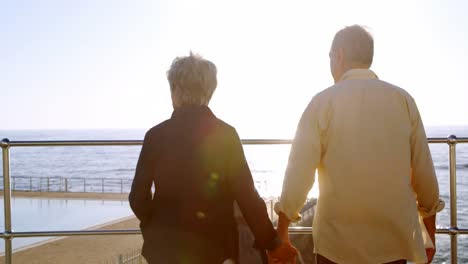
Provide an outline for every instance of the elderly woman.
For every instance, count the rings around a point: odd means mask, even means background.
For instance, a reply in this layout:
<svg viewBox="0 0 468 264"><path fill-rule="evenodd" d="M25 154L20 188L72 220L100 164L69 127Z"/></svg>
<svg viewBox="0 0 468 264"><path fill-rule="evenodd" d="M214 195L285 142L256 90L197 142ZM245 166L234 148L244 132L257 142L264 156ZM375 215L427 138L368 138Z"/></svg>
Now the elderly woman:
<svg viewBox="0 0 468 264"><path fill-rule="evenodd" d="M256 247L260 249L273 250L273 254L281 250L281 242L268 217L265 204L255 189L251 174L245 158L239 137L234 128L217 118L207 106L217 85L216 66L211 62L191 53L190 56L175 58L167 74L174 110L171 118L150 129L145 136L129 198L131 208L140 221L144 242L142 253L149 263L211 263L216 264L238 262L238 233L232 205L237 202L256 240ZM154 182L155 192L153 197L151 189Z"/></svg>

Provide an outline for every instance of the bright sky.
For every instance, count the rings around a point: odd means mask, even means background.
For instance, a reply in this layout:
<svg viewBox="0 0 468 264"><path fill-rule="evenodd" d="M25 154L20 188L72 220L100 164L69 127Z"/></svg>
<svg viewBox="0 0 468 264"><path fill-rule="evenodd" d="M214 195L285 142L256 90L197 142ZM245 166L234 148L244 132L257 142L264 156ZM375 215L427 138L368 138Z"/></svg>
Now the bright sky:
<svg viewBox="0 0 468 264"><path fill-rule="evenodd" d="M187 54L192 50L213 61L218 67L218 88L210 105L217 116L236 127L243 138L293 137L301 113L314 94L333 84L329 69L328 52L334 33L345 25L360 24L368 26L375 37L375 55L373 69L382 79L400 86L415 97L426 125L468 125L468 81L466 74L468 67L468 15L468 1L373 1L270 1L239 0L235 1L193 1L189 0L145 1L89 0L71 1L14 1L0 0L0 103L2 118L0 129L148 128L168 118L172 111L169 90L165 73L174 57Z"/></svg>

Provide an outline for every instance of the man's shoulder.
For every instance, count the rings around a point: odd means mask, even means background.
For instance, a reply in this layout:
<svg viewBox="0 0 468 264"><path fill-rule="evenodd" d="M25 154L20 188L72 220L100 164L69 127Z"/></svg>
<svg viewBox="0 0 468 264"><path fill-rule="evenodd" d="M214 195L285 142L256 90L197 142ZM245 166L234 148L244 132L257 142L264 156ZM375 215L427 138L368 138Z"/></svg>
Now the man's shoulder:
<svg viewBox="0 0 468 264"><path fill-rule="evenodd" d="M387 91L388 93L397 94L407 99L413 100L413 97L404 89L396 85L389 82L378 79L369 79L367 80L359 80L360 82L364 81L364 85L370 87L374 86ZM335 84L335 85L331 86L323 91L325 97L332 97L342 93L350 92L345 89L349 86L354 87L358 87L354 84L350 84L349 82L354 80L347 80Z"/></svg>
<svg viewBox="0 0 468 264"><path fill-rule="evenodd" d="M351 89L347 89L353 86L346 82L340 82L326 88L314 95L309 103L307 109L312 109L312 108L316 111L321 109L323 110L329 108L337 98L342 98L347 96L351 93L357 90ZM413 97L404 89L398 86L388 82L377 79L369 80L369 87L374 86L384 90L384 91L390 95L395 95L400 98L407 103L411 104L414 103Z"/></svg>
<svg viewBox="0 0 468 264"><path fill-rule="evenodd" d="M312 101L315 101L327 99L333 96L337 89L336 84L331 86L330 86L324 89L317 93L312 97Z"/></svg>
<svg viewBox="0 0 468 264"><path fill-rule="evenodd" d="M335 85L330 86L322 90L313 96L309 104L309 107L313 105L317 106L322 105L322 106L327 104L327 102L330 102L333 98L340 91L339 86Z"/></svg>
<svg viewBox="0 0 468 264"><path fill-rule="evenodd" d="M378 80L381 84L385 88L395 92L409 99L412 99L412 96L404 89L396 85L382 80Z"/></svg>

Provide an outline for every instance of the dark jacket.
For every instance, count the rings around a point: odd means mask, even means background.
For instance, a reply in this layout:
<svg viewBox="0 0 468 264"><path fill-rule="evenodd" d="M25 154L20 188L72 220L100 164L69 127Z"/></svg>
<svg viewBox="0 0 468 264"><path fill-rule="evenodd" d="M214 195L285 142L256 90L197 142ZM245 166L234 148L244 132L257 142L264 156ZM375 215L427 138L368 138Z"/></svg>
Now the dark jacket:
<svg viewBox="0 0 468 264"><path fill-rule="evenodd" d="M131 208L140 221L144 240L143 254L147 260L162 263L221 263L227 258L238 259L238 231L233 212L234 200L238 203L244 217L256 239L256 246L261 249L272 249L278 242L277 235L269 219L264 201L256 191L250 170L246 161L240 139L234 128L215 117L208 107L181 107L174 111L171 118L150 129L146 134L136 170L129 198ZM150 191L154 182L155 189L153 198Z"/></svg>

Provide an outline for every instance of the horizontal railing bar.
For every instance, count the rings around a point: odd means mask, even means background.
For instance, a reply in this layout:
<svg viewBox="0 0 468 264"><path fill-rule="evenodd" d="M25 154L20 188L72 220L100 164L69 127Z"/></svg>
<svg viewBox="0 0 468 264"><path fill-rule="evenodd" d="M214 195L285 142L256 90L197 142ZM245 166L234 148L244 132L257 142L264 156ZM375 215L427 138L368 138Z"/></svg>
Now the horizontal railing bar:
<svg viewBox="0 0 468 264"><path fill-rule="evenodd" d="M117 178L105 177L89 177L91 178L85 177L78 177L74 176L70 177L62 176L12 176L9 178L22 179L20 180L27 179L31 179L29 178L36 179L48 179L57 181L58 180L68 179L69 180L84 180L82 179L91 180L102 180L102 179L111 181L112 180L122 180L120 179L132 181L134 179L132 178L127 178L121 177ZM2 181L1 177L0 179L0 183Z"/></svg>
<svg viewBox="0 0 468 264"><path fill-rule="evenodd" d="M242 139L241 142L245 145L266 145L289 144L293 143L291 139Z"/></svg>
<svg viewBox="0 0 468 264"><path fill-rule="evenodd" d="M311 234L312 232L312 227L290 227L289 230L289 234ZM436 229L436 233L439 234L450 234L450 232L449 228L438 228L440 229ZM461 235L468 235L468 229L456 229L458 230L457 233Z"/></svg>
<svg viewBox="0 0 468 264"><path fill-rule="evenodd" d="M428 142L431 143L447 143L449 142L448 138L428 138ZM457 143L468 143L468 137L457 137L456 140Z"/></svg>
<svg viewBox="0 0 468 264"><path fill-rule="evenodd" d="M312 227L289 227L288 233L291 234L311 234L312 232Z"/></svg>
<svg viewBox="0 0 468 264"><path fill-rule="evenodd" d="M9 145L13 147L40 147L63 146L135 146L142 145L143 141L141 140L101 140L85 141L87 140L70 141L10 141ZM246 145L271 144L291 144L293 140L285 139L246 139L241 142Z"/></svg>
<svg viewBox="0 0 468 264"><path fill-rule="evenodd" d="M142 144L144 142L141 140L84 140L70 141L10 141L9 145L13 147L39 147L62 146L137 146ZM262 145L287 144L291 144L293 140L287 139L243 139L242 143L246 145ZM428 143L447 143L449 139L437 137L439 138L428 138ZM456 138L457 143L468 143L468 137Z"/></svg>
<svg viewBox="0 0 468 264"><path fill-rule="evenodd" d="M81 177L73 176L69 177L63 176L30 176L18 175L14 175L16 176L11 176L11 178L23 178L27 179L32 178L37 178L48 179L46 178L53 179L84 179L82 178L91 179L122 179L120 178L101 177L87 177L83 176ZM129 178L121 178L124 179L131 179Z"/></svg>
<svg viewBox="0 0 468 264"><path fill-rule="evenodd" d="M68 140L64 141L10 141L10 146L15 147L41 147L62 146L135 146L142 145L143 141L141 140L81 140L73 141Z"/></svg>
<svg viewBox="0 0 468 264"><path fill-rule="evenodd" d="M38 237L46 237L69 236L78 236L101 235L134 235L141 234L140 229L126 229L122 230L82 230L60 231L40 231L12 232L8 234L0 233L0 238L11 237L15 238ZM289 227L289 234L312 234L312 227ZM447 228L436 229L436 233L441 234L450 234L450 230ZM468 235L468 229L458 229L458 234L464 235Z"/></svg>
<svg viewBox="0 0 468 264"><path fill-rule="evenodd" d="M43 237L66 236L78 236L101 235L134 235L141 234L141 231L138 229L127 229L125 230L82 230L60 231L41 231L19 232L11 232L11 236L15 238L38 237ZM5 237L5 234L0 234L0 237Z"/></svg>
<svg viewBox="0 0 468 264"><path fill-rule="evenodd" d="M117 181L124 180L133 181L133 178L126 178L122 177L118 178L112 178L100 177L102 178L94 177L90 178L86 177L78 177L74 176L70 177L62 176L23 176L19 175L21 176L12 176L9 178L14 179L12 178L24 180L35 179L41 179L45 180L47 179L54 180L56 181L65 179L70 180L75 180L77 181L86 179L87 180L94 181L92 180L100 181L104 179L106 181L113 181L111 180Z"/></svg>

